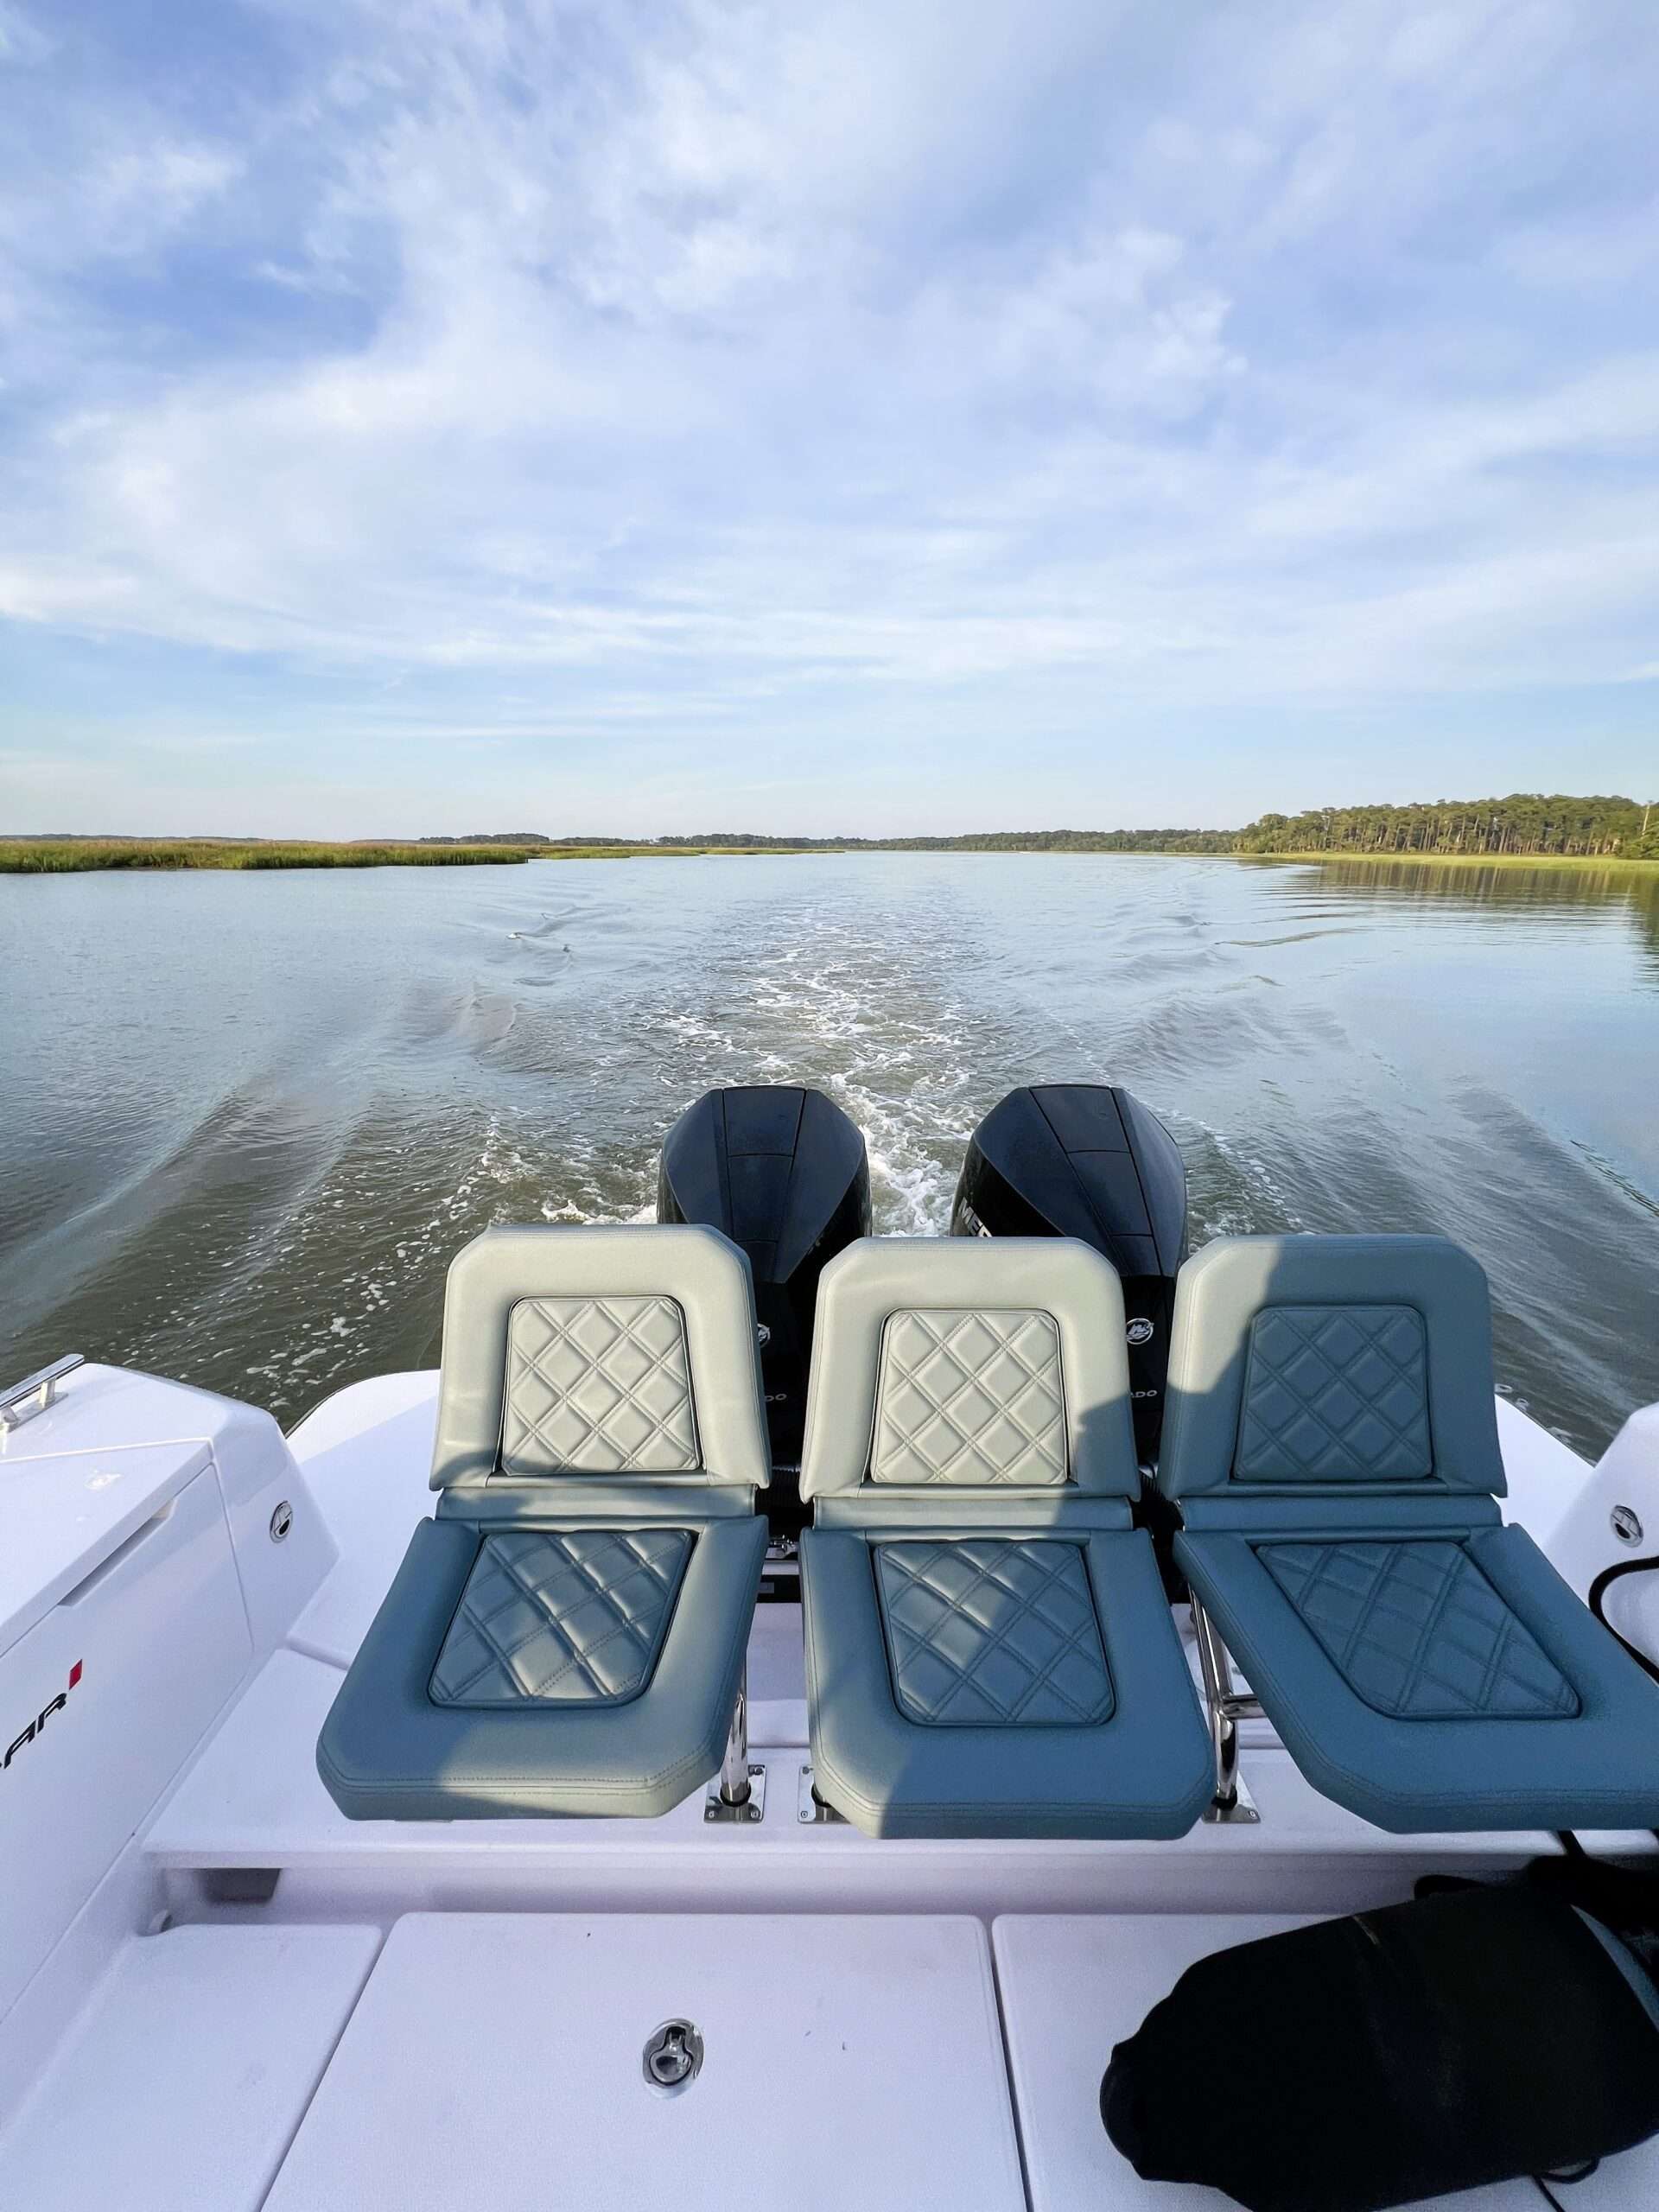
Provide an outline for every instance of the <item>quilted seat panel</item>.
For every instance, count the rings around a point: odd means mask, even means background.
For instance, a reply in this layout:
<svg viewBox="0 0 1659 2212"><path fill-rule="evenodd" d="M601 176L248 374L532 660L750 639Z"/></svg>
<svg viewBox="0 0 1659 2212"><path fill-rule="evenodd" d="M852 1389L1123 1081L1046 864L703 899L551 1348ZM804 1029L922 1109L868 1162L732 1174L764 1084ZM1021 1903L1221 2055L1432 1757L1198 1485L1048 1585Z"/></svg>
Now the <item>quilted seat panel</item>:
<svg viewBox="0 0 1659 2212"><path fill-rule="evenodd" d="M632 1530L515 1530L484 1538L433 1669L428 1694L436 1705L512 1706L528 1702L619 1703L635 1697L647 1686L655 1668L692 1544L689 1530L652 1528Z"/></svg>
<svg viewBox="0 0 1659 2212"><path fill-rule="evenodd" d="M873 1548L895 1701L908 1719L929 1726L1094 1726L1110 1719L1116 1700L1082 1550L1077 1544L1052 1540L956 1539L881 1544Z"/></svg>
<svg viewBox="0 0 1659 2212"><path fill-rule="evenodd" d="M1377 1482L1427 1478L1433 1472L1425 1338L1421 1317L1414 1307L1395 1305L1269 1307L1257 1314L1251 1325L1233 1473L1241 1480Z"/></svg>
<svg viewBox="0 0 1659 2212"><path fill-rule="evenodd" d="M500 1470L510 1476L693 1472L700 1467L684 1325L679 1305L667 1297L641 1296L524 1300L514 1305L509 1320Z"/></svg>
<svg viewBox="0 0 1659 2212"><path fill-rule="evenodd" d="M1052 1315L1037 1310L899 1310L889 1316L883 1336L869 1479L877 1484L1001 1485L1052 1488L1065 1484L1068 1472L1058 1332Z"/></svg>
<svg viewBox="0 0 1659 2212"><path fill-rule="evenodd" d="M1450 1541L1264 1543L1256 1554L1356 1694L1375 1710L1391 1718L1424 1719L1571 1718L1580 1710L1577 1693L1460 1544Z"/></svg>

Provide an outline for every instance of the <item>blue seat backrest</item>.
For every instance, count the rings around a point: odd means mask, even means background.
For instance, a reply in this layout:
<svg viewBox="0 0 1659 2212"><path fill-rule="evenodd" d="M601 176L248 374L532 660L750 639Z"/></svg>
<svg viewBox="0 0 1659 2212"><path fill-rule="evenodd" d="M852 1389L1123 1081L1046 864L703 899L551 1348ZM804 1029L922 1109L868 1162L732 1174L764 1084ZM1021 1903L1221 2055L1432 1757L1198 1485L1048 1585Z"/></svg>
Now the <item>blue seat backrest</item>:
<svg viewBox="0 0 1659 2212"><path fill-rule="evenodd" d="M1313 1236L1220 1238L1187 1262L1178 1278L1158 1487L1171 1498L1229 1491L1239 1497L1314 1491L1354 1496L1412 1491L1502 1496L1505 1485L1496 1429L1489 1292L1482 1269L1462 1248L1437 1236Z"/></svg>

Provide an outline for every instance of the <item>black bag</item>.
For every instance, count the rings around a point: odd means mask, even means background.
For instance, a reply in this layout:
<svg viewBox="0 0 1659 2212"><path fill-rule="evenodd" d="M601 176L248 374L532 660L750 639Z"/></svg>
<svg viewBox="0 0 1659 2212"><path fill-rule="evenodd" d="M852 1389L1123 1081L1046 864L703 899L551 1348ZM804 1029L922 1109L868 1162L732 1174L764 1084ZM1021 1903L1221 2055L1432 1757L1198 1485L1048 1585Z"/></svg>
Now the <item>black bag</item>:
<svg viewBox="0 0 1659 2212"><path fill-rule="evenodd" d="M1537 1879L1500 1887L1446 1886L1410 1904L1321 1923L1222 1951L1192 1966L1114 2055L1101 2087L1101 2115L1113 2142L1143 2178L1209 2183L1255 2212L1369 2212L1516 2176L1564 2174L1659 2133L1659 1994L1636 1956L1659 1923L1652 1881L1572 1860L1539 1865ZM1634 1949L1598 1932L1572 1901L1575 1880L1596 1888L1603 1927L1637 1938Z"/></svg>

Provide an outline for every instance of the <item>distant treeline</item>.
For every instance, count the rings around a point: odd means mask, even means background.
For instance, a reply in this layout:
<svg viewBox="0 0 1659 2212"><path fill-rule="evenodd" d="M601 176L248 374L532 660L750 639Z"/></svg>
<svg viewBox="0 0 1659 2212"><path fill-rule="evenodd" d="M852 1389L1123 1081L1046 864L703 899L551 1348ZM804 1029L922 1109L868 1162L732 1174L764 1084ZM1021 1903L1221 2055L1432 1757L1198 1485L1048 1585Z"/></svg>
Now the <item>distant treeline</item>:
<svg viewBox="0 0 1659 2212"><path fill-rule="evenodd" d="M855 837L771 837L741 832L659 839L660 845L715 849L743 848L753 849L934 851L1071 851L1226 852L1236 849L1236 832L1173 830L1049 830L970 833L954 836Z"/></svg>
<svg viewBox="0 0 1659 2212"><path fill-rule="evenodd" d="M248 839L117 839L67 836L0 838L0 873L107 868L264 868L472 862L721 852L874 851L1131 853L1630 860L1659 861L1659 800L1647 804L1625 797L1517 793L1504 798L1313 809L1294 815L1268 812L1242 829L1054 830L880 838L785 836L760 832L714 832L644 840L622 835L550 835L528 831L427 837L405 842L302 843Z"/></svg>
<svg viewBox="0 0 1659 2212"><path fill-rule="evenodd" d="M771 837L757 833L711 833L658 841L665 846L909 850L1421 855L1659 858L1659 804L1646 805L1627 798L1517 793L1506 798L1313 809L1293 816L1268 812L1240 830L1039 830L879 839Z"/></svg>
<svg viewBox="0 0 1659 2212"><path fill-rule="evenodd" d="M1236 835L1231 849L1242 852L1303 852L1603 857L1659 857L1659 807L1618 796L1580 797L1520 793L1500 798L1311 810L1292 817L1268 812Z"/></svg>

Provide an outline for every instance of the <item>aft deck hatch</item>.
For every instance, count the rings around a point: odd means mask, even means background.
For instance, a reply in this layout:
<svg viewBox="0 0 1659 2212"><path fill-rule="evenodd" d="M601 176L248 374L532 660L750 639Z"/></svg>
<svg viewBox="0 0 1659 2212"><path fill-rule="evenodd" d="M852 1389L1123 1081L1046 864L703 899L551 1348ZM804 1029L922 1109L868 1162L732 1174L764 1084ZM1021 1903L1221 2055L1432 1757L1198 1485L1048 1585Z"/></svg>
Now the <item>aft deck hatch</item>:
<svg viewBox="0 0 1659 2212"><path fill-rule="evenodd" d="M1017 2212L1026 2205L985 1929L970 1918L891 1916L414 1915L397 1923L266 2202L269 2212L349 2212L393 2201L405 2212L487 2202L492 2212L658 2204L724 2206L754 2150L757 2127L776 2131L785 2154L769 2160L765 2200L777 2212L833 2203ZM674 2094L642 2056L677 2027L680 2050L702 2053Z"/></svg>

